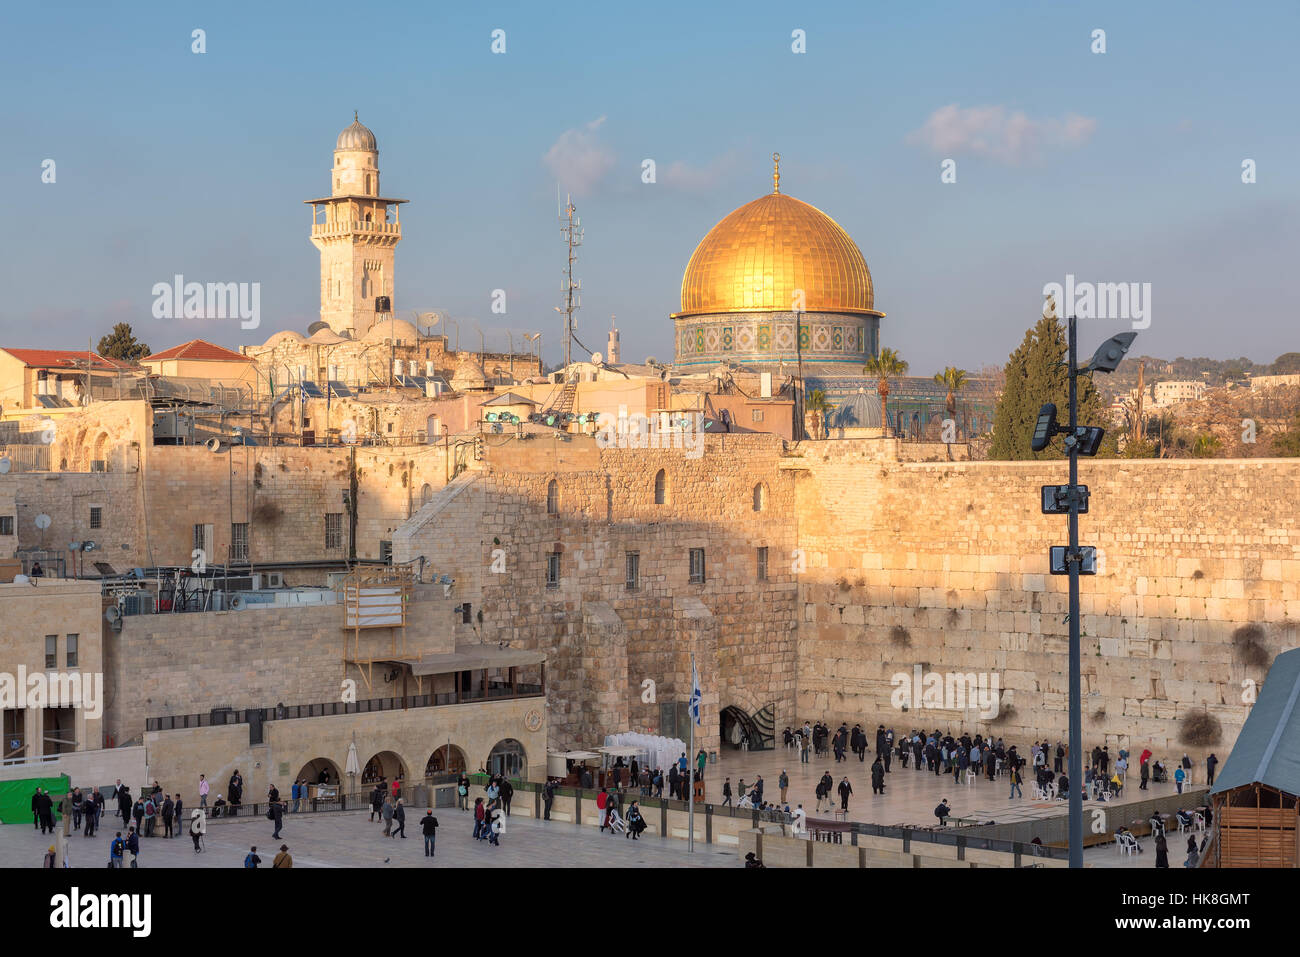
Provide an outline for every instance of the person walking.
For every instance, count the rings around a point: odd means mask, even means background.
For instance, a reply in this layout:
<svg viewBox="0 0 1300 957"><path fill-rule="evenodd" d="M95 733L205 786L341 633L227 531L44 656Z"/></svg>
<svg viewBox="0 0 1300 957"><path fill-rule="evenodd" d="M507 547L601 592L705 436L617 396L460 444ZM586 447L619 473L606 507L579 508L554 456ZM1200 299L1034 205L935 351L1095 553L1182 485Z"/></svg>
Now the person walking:
<svg viewBox="0 0 1300 957"><path fill-rule="evenodd" d="M302 788L301 779L296 779L291 788L291 793L292 807L290 813L295 813L299 812L302 798Z"/></svg>
<svg viewBox="0 0 1300 957"><path fill-rule="evenodd" d="M787 771L783 768L778 779L778 785L780 793L780 800L783 805L787 802L787 793L789 782Z"/></svg>
<svg viewBox="0 0 1300 957"><path fill-rule="evenodd" d="M201 844L203 836L206 832L206 815L202 808L194 808L191 813L189 832L193 842L195 852L200 853L202 849Z"/></svg>
<svg viewBox="0 0 1300 957"><path fill-rule="evenodd" d="M123 867L123 862L125 851L125 843L119 830L110 843L110 854L109 867L119 869Z"/></svg>
<svg viewBox="0 0 1300 957"><path fill-rule="evenodd" d="M1144 759L1140 765L1140 785L1139 790L1147 790L1150 774L1150 770L1148 761Z"/></svg>
<svg viewBox="0 0 1300 957"><path fill-rule="evenodd" d="M174 806L173 810L175 826L173 837L179 837L182 823L184 819L183 814L183 807L181 795L179 793L174 796Z"/></svg>
<svg viewBox="0 0 1300 957"><path fill-rule="evenodd" d="M1187 775L1183 767L1180 765L1175 770L1174 776L1177 792L1179 794L1183 793L1183 788Z"/></svg>
<svg viewBox="0 0 1300 957"><path fill-rule="evenodd" d="M885 771L880 757L878 754L871 768L871 777L873 794L879 794L883 795L885 786L884 781Z"/></svg>
<svg viewBox="0 0 1300 957"><path fill-rule="evenodd" d="M458 809L466 811L470 809L468 800L470 781L466 773L462 772L457 779L457 785Z"/></svg>
<svg viewBox="0 0 1300 957"><path fill-rule="evenodd" d="M204 774L200 774L200 779L198 787L199 799L199 809L207 809L207 800L210 789L210 784L207 780Z"/></svg>
<svg viewBox="0 0 1300 957"><path fill-rule="evenodd" d="M503 777L499 787L499 795L504 812L506 816L510 816L510 807L514 792L513 787L509 780Z"/></svg>
<svg viewBox="0 0 1300 957"><path fill-rule="evenodd" d="M118 809L117 815L122 821L124 825L128 823L132 815L133 803L129 788L121 786L119 782L119 786L115 791Z"/></svg>
<svg viewBox="0 0 1300 957"><path fill-rule="evenodd" d="M1009 800L1014 799L1018 796L1023 798L1023 793L1021 787L1022 779L1020 770L1018 766L1013 765L1010 770L1009 776L1010 784L1010 789Z"/></svg>
<svg viewBox="0 0 1300 957"><path fill-rule="evenodd" d="M393 830L389 837L395 838L400 835L403 839L407 838L404 832L405 818L405 814L404 799L398 797L393 813L393 818L397 826Z"/></svg>
<svg viewBox="0 0 1300 957"><path fill-rule="evenodd" d="M629 837L633 840L639 840L639 834L645 829L646 825L640 810L638 801L634 800L630 805L628 809L627 820L627 832L624 837Z"/></svg>
<svg viewBox="0 0 1300 957"><path fill-rule="evenodd" d="M725 777L722 789L723 800L721 806L732 806L733 793L729 777Z"/></svg>
<svg viewBox="0 0 1300 957"><path fill-rule="evenodd" d="M482 840L486 835L484 834L485 820L485 811L483 798L475 797L474 814L475 823L472 837L476 840Z"/></svg>
<svg viewBox="0 0 1300 957"><path fill-rule="evenodd" d="M848 808L848 800L853 791L852 787L846 775L837 787L841 802L841 811L846 813Z"/></svg>
<svg viewBox="0 0 1300 957"><path fill-rule="evenodd" d="M272 792L275 794L277 799L271 801L269 805L268 814L269 818L274 822L273 840L281 837L281 829L283 825L283 817L285 809L285 803L278 800L278 792L273 787Z"/></svg>
<svg viewBox="0 0 1300 957"><path fill-rule="evenodd" d="M391 836L393 821L395 814L395 808L391 799L386 795L384 799L380 814L384 827L383 835L387 837Z"/></svg>
<svg viewBox="0 0 1300 957"><path fill-rule="evenodd" d="M602 788L596 799L596 804L599 814L599 831L603 832L608 825L608 813L609 795L606 788Z"/></svg>
<svg viewBox="0 0 1300 957"><path fill-rule="evenodd" d="M84 822L83 837L93 837L95 832L99 814L99 807L93 799L91 795L87 794L83 802L82 815Z"/></svg>
<svg viewBox="0 0 1300 957"><path fill-rule="evenodd" d="M273 868L293 868L293 861L286 843L280 846L279 852L275 857L273 861Z"/></svg>
<svg viewBox="0 0 1300 957"><path fill-rule="evenodd" d="M1156 851L1155 868L1168 868L1168 846L1165 836L1162 834L1156 838L1155 845Z"/></svg>
<svg viewBox="0 0 1300 957"><path fill-rule="evenodd" d="M126 841L126 849L130 868L137 869L139 852L139 839L138 832L134 826L128 827L128 835Z"/></svg>
<svg viewBox="0 0 1300 957"><path fill-rule="evenodd" d="M257 849L255 845L250 847L250 851L246 856L244 860L244 867L249 868L256 869L261 862L261 858L257 853Z"/></svg>
<svg viewBox="0 0 1300 957"><path fill-rule="evenodd" d="M424 854L432 859L435 855L436 830L439 825L437 819L433 814L433 809L429 808L424 817L419 821L424 841Z"/></svg>

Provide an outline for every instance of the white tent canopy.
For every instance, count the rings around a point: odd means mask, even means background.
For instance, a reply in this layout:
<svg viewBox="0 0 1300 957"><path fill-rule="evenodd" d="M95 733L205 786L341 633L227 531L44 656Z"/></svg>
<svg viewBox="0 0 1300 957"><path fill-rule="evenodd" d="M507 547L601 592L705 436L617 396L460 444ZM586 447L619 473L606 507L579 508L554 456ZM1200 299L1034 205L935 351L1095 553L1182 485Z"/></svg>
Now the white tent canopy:
<svg viewBox="0 0 1300 957"><path fill-rule="evenodd" d="M610 749L633 748L639 753L649 754L650 767L667 771L670 765L678 759L682 753L687 751L687 745L680 739L651 735L635 732L623 732L615 735L607 735L605 739L605 747L600 749L606 753L611 753Z"/></svg>

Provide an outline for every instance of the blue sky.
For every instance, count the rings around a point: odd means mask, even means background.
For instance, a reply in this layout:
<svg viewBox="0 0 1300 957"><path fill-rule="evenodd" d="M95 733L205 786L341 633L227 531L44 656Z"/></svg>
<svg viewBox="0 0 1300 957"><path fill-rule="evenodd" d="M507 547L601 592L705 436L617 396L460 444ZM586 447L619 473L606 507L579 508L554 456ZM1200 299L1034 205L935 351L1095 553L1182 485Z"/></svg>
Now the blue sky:
<svg viewBox="0 0 1300 957"><path fill-rule="evenodd" d="M396 311L444 309L459 318L461 346L478 348L477 318L491 349L540 328L549 359L558 356L561 241L556 215L556 184L573 191L587 233L578 268L585 290L578 335L598 350L615 313L627 359L669 358L682 271L697 242L724 214L770 190L771 152L782 153L782 190L830 212L859 243L874 277L884 345L898 349L918 373L1003 362L1038 315L1043 284L1078 280L1152 283L1152 319L1134 353L1271 359L1300 345L1289 282L1300 237L1295 37L1300 30L1300 5L1292 3L855 3L536 4L352 3L8 4L0 15L0 85L6 92L0 160L7 228L0 235L0 345L78 348L124 320L157 350L198 335L234 348L319 318L318 260L303 199L328 194L333 140L357 110L379 140L383 193L408 199L396 269ZM242 331L237 320L154 320L151 287L179 273L194 281L261 282L262 327ZM1082 348L1128 325L1101 321L1082 333ZM957 183L940 183L941 160L957 160ZM493 289L507 290L507 315L491 314ZM642 159L656 160L658 183L641 183ZM207 53L191 53L191 30L205 29ZM1258 182L1241 183L1241 162L1256 160ZM506 54L491 53L491 31L506 30ZM41 183L42 160L56 160L57 182ZM805 30L807 53L791 53L792 30ZM1096 28L1106 30L1106 54L1090 52Z"/></svg>

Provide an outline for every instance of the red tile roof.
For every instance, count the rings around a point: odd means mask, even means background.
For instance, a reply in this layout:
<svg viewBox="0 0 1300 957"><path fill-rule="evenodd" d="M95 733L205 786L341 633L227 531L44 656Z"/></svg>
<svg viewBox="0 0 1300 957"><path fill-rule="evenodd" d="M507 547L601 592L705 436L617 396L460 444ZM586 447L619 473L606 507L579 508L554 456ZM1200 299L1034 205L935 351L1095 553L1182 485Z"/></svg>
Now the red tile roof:
<svg viewBox="0 0 1300 957"><path fill-rule="evenodd" d="M253 362L251 358L201 339L195 339L167 350L145 357L143 361L159 359L174 359L240 361Z"/></svg>
<svg viewBox="0 0 1300 957"><path fill-rule="evenodd" d="M21 349L0 347L0 351L6 352L29 367L40 368L63 368L72 370L85 368L88 354L93 357L95 368L128 369L133 366L129 363L108 358L85 351L54 350L42 349Z"/></svg>

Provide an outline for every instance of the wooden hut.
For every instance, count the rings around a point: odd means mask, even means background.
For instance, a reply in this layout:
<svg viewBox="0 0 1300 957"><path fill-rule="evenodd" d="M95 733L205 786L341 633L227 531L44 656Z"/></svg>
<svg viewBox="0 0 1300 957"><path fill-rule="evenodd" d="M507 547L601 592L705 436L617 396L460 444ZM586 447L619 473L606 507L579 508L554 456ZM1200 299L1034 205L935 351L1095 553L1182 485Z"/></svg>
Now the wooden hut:
<svg viewBox="0 0 1300 957"><path fill-rule="evenodd" d="M1300 668L1300 648L1279 654L1228 758L1211 791L1217 829L1202 866L1289 868L1300 866Z"/></svg>

